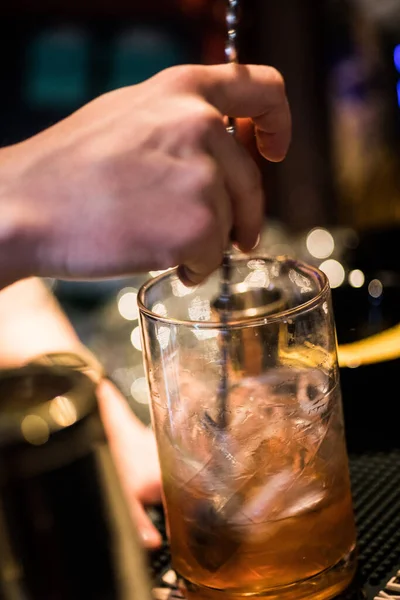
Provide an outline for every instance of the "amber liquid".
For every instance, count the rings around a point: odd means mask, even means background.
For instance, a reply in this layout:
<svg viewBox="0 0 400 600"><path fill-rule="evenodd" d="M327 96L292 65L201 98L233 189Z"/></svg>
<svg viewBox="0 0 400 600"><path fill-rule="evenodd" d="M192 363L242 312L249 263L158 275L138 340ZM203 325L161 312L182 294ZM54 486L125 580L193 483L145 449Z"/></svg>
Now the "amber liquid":
<svg viewBox="0 0 400 600"><path fill-rule="evenodd" d="M303 598L320 600L333 597L349 584L354 571L355 530L338 385L327 391L329 384L318 371L283 371L270 380L248 380L231 392L230 403L232 409L229 428L222 432L215 429L197 413L197 426L193 425L187 433L180 432L175 442L162 455L164 486L174 568L189 584L189 596L195 598L232 598L255 595L259 597L296 600ZM309 587L300 584L310 581Z"/></svg>
<svg viewBox="0 0 400 600"><path fill-rule="evenodd" d="M260 594L265 591L308 579L333 567L354 550L355 534L351 500L350 494L347 490L345 497L323 507L278 521L266 522L258 525L257 535L247 535L244 530L228 528L224 533L223 528L218 528L218 534L208 534L210 543L223 547L231 547L232 555L217 570L206 568L200 564L197 558L201 553L212 553L213 549L205 547L205 544L196 540L196 532L182 520L182 505L175 504L176 513L169 509L169 516L172 535L172 550L175 570L187 580L205 587L234 593L238 595ZM341 591L351 582L352 572L337 582L337 591ZM326 598L323 587L314 595L307 595L308 598ZM294 599L298 597L295 587L288 597ZM197 530L201 530L200 523Z"/></svg>

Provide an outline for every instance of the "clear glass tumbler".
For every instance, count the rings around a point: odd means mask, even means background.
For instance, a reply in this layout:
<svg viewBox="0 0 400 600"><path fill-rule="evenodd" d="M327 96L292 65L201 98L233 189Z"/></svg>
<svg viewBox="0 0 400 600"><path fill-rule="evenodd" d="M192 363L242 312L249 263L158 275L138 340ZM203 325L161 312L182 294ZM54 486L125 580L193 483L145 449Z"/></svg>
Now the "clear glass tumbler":
<svg viewBox="0 0 400 600"><path fill-rule="evenodd" d="M237 256L233 261L229 321L221 323L219 272L199 287L187 288L179 280L174 269L146 283L138 294L145 361L152 400L153 421L162 469L164 495L174 568L184 583L189 598L232 600L252 596L276 600L331 599L346 588L354 575L356 538L345 444L334 324L329 286L325 274L298 261L282 258ZM228 394L221 394L221 376L228 373Z"/></svg>

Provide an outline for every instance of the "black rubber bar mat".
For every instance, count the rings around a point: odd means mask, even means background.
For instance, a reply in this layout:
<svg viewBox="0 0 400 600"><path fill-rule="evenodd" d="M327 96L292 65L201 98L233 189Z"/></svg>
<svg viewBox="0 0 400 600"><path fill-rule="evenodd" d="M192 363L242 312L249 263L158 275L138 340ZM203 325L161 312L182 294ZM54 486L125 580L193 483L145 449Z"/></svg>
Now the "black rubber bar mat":
<svg viewBox="0 0 400 600"><path fill-rule="evenodd" d="M357 454L350 455L350 468L355 512L358 531L359 569L356 579L351 589L339 599L350 600L400 599L400 558L400 450L390 450L392 451ZM163 536L163 547L150 555L150 566L154 587L153 593L155 600L170 600L183 598L176 586L176 577L171 567L169 548L166 535L164 517L161 509L157 507L149 510L151 517Z"/></svg>

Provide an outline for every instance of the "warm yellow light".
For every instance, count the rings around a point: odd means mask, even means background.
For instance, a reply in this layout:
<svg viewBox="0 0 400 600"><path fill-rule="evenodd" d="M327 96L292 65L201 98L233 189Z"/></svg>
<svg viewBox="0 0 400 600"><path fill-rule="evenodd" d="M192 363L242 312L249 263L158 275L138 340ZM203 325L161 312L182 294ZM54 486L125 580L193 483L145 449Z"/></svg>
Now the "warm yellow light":
<svg viewBox="0 0 400 600"><path fill-rule="evenodd" d="M348 277L349 283L352 287L356 288L360 288L364 285L365 279L364 273L360 270L359 269L355 269L350 272Z"/></svg>
<svg viewBox="0 0 400 600"><path fill-rule="evenodd" d="M69 426L75 423L77 419L77 414L76 409L73 403L67 398L63 396L58 396L51 401L49 409L49 412L54 421L59 425L63 427Z"/></svg>
<svg viewBox="0 0 400 600"><path fill-rule="evenodd" d="M343 282L345 278L345 272L343 266L338 261L333 259L330 259L325 261L321 264L319 268L327 275L331 288L336 288L340 286Z"/></svg>
<svg viewBox="0 0 400 600"><path fill-rule="evenodd" d="M26 441L33 445L41 445L47 442L49 438L50 431L48 425L45 420L37 415L27 415L23 420L21 424L21 431Z"/></svg>
<svg viewBox="0 0 400 600"><path fill-rule="evenodd" d="M306 245L309 252L313 257L322 259L329 257L332 253L334 249L335 245L333 237L327 229L317 228L311 231L308 235L306 241Z"/></svg>

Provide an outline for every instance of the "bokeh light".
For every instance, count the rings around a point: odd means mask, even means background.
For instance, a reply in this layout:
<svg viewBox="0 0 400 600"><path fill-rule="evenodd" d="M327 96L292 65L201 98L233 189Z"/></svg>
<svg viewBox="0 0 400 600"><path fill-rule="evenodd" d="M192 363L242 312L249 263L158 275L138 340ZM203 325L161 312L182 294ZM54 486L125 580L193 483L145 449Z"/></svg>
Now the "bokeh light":
<svg viewBox="0 0 400 600"><path fill-rule="evenodd" d="M49 407L49 411L50 415L57 424L63 427L71 426L73 424L77 421L77 413L76 409L74 405L69 398L62 396L58 396L52 400Z"/></svg>
<svg viewBox="0 0 400 600"><path fill-rule="evenodd" d="M397 70L400 74L400 44L399 44L395 46L393 55L394 59L394 63Z"/></svg>
<svg viewBox="0 0 400 600"><path fill-rule="evenodd" d="M141 334L139 326L138 326L133 329L133 330L131 334L131 343L134 348L139 351L142 351Z"/></svg>
<svg viewBox="0 0 400 600"><path fill-rule="evenodd" d="M331 288L336 288L342 285L344 281L345 277L345 272L343 267L341 263L334 259L330 259L325 261L321 264L319 268L327 275Z"/></svg>
<svg viewBox="0 0 400 600"><path fill-rule="evenodd" d="M141 404L147 405L149 402L149 394L147 382L145 377L140 377L133 381L130 390L131 394L135 401Z"/></svg>
<svg viewBox="0 0 400 600"><path fill-rule="evenodd" d="M133 321L138 319L137 292L136 288L124 288L119 294L117 299L118 309L121 316L125 319L129 321Z"/></svg>
<svg viewBox="0 0 400 600"><path fill-rule="evenodd" d="M319 228L314 229L307 235L306 244L308 251L313 257L322 259L329 257L332 253L334 249L335 245L333 237L330 232L325 229Z"/></svg>
<svg viewBox="0 0 400 600"><path fill-rule="evenodd" d="M380 280L376 279L372 279L374 280L371 280L368 286L368 291L371 297L375 298L376 299L380 297L382 295L383 291L383 286Z"/></svg>
<svg viewBox="0 0 400 600"><path fill-rule="evenodd" d="M364 284L365 280L365 276L363 272L359 269L355 269L350 272L348 278L349 283L352 287L357 288L361 288Z"/></svg>
<svg viewBox="0 0 400 600"><path fill-rule="evenodd" d="M37 415L26 415L22 421L21 426L21 431L24 437L27 442L33 445L40 445L44 444L48 441L50 434L49 426L43 418Z"/></svg>

